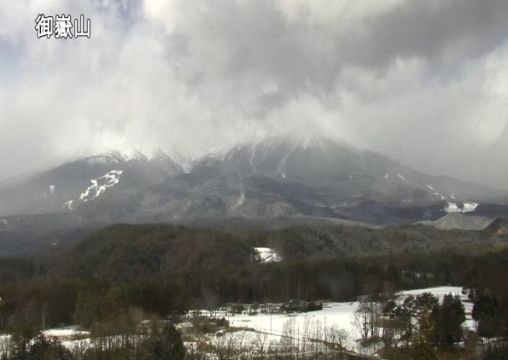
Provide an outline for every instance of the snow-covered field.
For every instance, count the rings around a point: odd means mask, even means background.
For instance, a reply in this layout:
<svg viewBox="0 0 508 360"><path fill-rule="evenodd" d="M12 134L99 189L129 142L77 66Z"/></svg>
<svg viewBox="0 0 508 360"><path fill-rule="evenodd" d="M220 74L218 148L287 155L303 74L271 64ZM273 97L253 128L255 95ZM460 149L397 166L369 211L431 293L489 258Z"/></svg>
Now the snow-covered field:
<svg viewBox="0 0 508 360"><path fill-rule="evenodd" d="M473 303L469 300L468 296L468 292L459 287L447 286L439 287L424 289L409 290L403 291L399 293L402 297L411 295L416 296L420 295L426 292L429 292L435 296L441 301L442 301L445 295L451 294L460 298L463 304L465 311L466 316L466 320L463 324L463 328L469 330L476 331L476 322L472 319L472 315Z"/></svg>
<svg viewBox="0 0 508 360"><path fill-rule="evenodd" d="M277 314L260 314L256 315L240 314L227 317L231 327L244 328L252 329L259 333L267 335L270 342L275 343L280 342L286 336L300 341L300 345L312 340L331 341L330 337L332 333L342 330L347 336L344 343L347 348L351 350L359 351L356 340L360 338L360 335L354 324L354 313L358 306L358 302L351 302L349 303L324 303L322 310L303 313ZM246 341L258 342L259 336L254 332L250 334L242 334Z"/></svg>
<svg viewBox="0 0 508 360"><path fill-rule="evenodd" d="M206 310L189 312L189 317L198 315L218 318L225 317L229 322L230 328L226 330L220 330L214 334L207 335L203 340L218 348L226 348L234 343L235 348L248 349L252 351L269 348L278 350L290 347L306 351L320 351L325 348L323 342L333 342L337 344L339 337L344 348L358 353L373 354L380 349L381 344L375 344L366 349L360 343L361 334L355 323L355 312L358 308L359 302L328 302L323 304L323 309L304 313L253 313L248 311L238 314L233 314L225 310L212 312ZM469 300L465 291L460 287L445 286L441 287L402 291L398 295L398 301L402 301L407 296L416 296L426 293L431 293L441 301L448 294L459 296L463 302L466 312L466 321L463 325L465 329L475 329L475 323L471 316L472 304ZM89 332L83 331L76 326L62 328L48 329L41 332L44 336L58 338L69 350L84 349L94 346L94 340L89 337ZM8 351L10 340L10 335L0 335L0 356ZM195 348L196 344L191 342L185 344L190 348Z"/></svg>
<svg viewBox="0 0 508 360"><path fill-rule="evenodd" d="M361 335L355 323L355 312L358 307L359 302L331 302L322 304L324 309L305 313L277 313L273 314L263 313L251 314L247 311L240 314L233 314L222 312L215 314L215 316L225 316L232 328L242 329L231 333L221 333L216 337L211 339L212 343L219 346L233 342L240 344L245 348L254 348L261 345L276 348L283 344L285 339L290 338L297 340L298 346L307 346L310 340L332 341L331 337L336 336L340 330L343 335L343 345L349 350L365 354L372 354L379 349L375 345L369 348L362 347L360 341ZM402 302L405 297L412 295L417 296L427 292L432 294L442 301L445 295L450 294L459 296L463 302L466 312L466 321L463 328L474 329L475 324L471 317L472 304L468 299L466 294L461 287L444 286L439 287L402 291L398 293L398 300ZM201 315L210 316L209 312L201 310Z"/></svg>

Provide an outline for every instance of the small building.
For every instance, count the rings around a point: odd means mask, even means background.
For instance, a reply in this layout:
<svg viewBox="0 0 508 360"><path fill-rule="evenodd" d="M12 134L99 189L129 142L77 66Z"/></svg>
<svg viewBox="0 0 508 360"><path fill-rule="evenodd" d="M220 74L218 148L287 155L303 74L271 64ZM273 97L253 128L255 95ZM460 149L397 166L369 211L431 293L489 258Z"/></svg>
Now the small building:
<svg viewBox="0 0 508 360"><path fill-rule="evenodd" d="M192 333L193 331L194 333L194 326L191 322L187 321L186 322L182 322L175 325L175 329L183 335Z"/></svg>

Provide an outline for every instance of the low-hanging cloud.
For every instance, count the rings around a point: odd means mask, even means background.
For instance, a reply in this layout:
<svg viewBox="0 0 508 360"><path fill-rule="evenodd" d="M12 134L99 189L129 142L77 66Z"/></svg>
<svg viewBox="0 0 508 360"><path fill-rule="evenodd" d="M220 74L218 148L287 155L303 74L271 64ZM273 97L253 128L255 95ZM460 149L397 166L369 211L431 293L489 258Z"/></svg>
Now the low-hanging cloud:
<svg viewBox="0 0 508 360"><path fill-rule="evenodd" d="M505 187L508 171L504 169L504 155L508 149L507 134L508 56L508 2L501 0L368 1L239 0L95 1L34 0L21 2L0 1L0 149L1 179L25 171L32 171L51 162L81 153L123 149L147 150L161 148L188 156L199 156L214 147L224 146L260 133L330 134L386 154L425 171L457 176ZM39 13L85 15L93 21L91 39L36 39L34 20Z"/></svg>

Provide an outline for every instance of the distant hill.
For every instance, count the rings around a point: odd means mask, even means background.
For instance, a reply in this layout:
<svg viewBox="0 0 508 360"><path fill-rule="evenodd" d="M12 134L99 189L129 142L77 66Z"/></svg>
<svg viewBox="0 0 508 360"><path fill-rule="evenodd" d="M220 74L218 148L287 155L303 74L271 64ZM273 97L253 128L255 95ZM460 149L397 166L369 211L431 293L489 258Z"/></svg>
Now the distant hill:
<svg viewBox="0 0 508 360"><path fill-rule="evenodd" d="M503 237L508 236L508 219L506 218L499 218L494 221L485 229L488 234L493 237Z"/></svg>
<svg viewBox="0 0 508 360"><path fill-rule="evenodd" d="M397 254L426 253L451 248L455 251L476 253L480 250L485 251L508 248L508 227L506 223L497 221L482 231L440 230L426 226L394 226L383 228L368 228L357 226L329 225L307 225L293 226L277 230L241 230L237 229L225 231L189 228L180 226L155 224L135 225L114 225L92 233L58 260L58 271L69 276L82 276L100 279L129 280L151 276L166 272L193 271L198 269L219 268L226 272L229 267L257 263L255 248L262 247L271 249L280 254L284 262L328 258L349 258L369 256L389 256Z"/></svg>
<svg viewBox="0 0 508 360"><path fill-rule="evenodd" d="M432 221L422 221L418 223L420 224L432 226L438 229L445 230L457 229L466 230L481 230L486 228L490 224L495 220L487 217L471 215L464 214L458 213L452 213L446 215L439 219Z"/></svg>

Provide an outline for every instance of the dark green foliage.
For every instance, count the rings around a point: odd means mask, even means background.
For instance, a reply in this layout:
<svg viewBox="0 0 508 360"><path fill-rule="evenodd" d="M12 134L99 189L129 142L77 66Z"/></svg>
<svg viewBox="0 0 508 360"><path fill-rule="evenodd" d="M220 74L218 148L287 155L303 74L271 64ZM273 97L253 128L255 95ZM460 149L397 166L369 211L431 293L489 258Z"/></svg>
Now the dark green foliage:
<svg viewBox="0 0 508 360"><path fill-rule="evenodd" d="M474 305L472 312L472 318L478 321L478 332L480 336L487 337L492 337L500 334L502 330L499 303L496 296L486 293L475 294Z"/></svg>
<svg viewBox="0 0 508 360"><path fill-rule="evenodd" d="M443 303L434 305L431 316L432 322L434 325L432 335L433 340L436 345L447 347L452 345L462 340L463 335L461 326L465 319L465 314L464 307L460 299L449 294L444 296Z"/></svg>
<svg viewBox="0 0 508 360"><path fill-rule="evenodd" d="M154 326L148 334L143 335L142 339L137 338L136 340L126 338L125 341L113 346L99 344L86 350L82 356L83 360L121 360L125 359L148 360L164 360L168 359L175 360L181 360L185 358L186 352L183 342L180 335L173 326L166 326L160 327Z"/></svg>
<svg viewBox="0 0 508 360"><path fill-rule="evenodd" d="M125 348L121 348L99 349L93 349L93 348L86 351L82 357L83 360L122 360L131 358L132 349Z"/></svg>
<svg viewBox="0 0 508 360"><path fill-rule="evenodd" d="M94 292L85 290L78 293L75 308L74 318L76 322L88 328L90 327L95 323L106 318L109 313L108 307L104 306L105 304L104 298L105 294L99 291Z"/></svg>
<svg viewBox="0 0 508 360"><path fill-rule="evenodd" d="M136 352L137 354L136 359L143 360L163 360L165 359L180 360L184 359L186 352L180 335L173 326L165 326L160 333L152 335L139 346Z"/></svg>
<svg viewBox="0 0 508 360"><path fill-rule="evenodd" d="M0 262L0 281L14 281L36 277L45 274L47 271L49 266L47 263L47 259L35 258L2 258Z"/></svg>
<svg viewBox="0 0 508 360"><path fill-rule="evenodd" d="M505 341L501 343L488 345L484 350L481 356L481 360L504 360L508 359L508 345Z"/></svg>
<svg viewBox="0 0 508 360"><path fill-rule="evenodd" d="M415 341L415 342L412 347L411 352L411 359L414 360L438 360L437 354L436 353L432 346L422 339L418 340L420 341Z"/></svg>
<svg viewBox="0 0 508 360"><path fill-rule="evenodd" d="M397 304L393 299L388 299L384 304L382 312L386 319L384 336L383 340L387 345L391 345L393 341L393 335L398 334L401 340L405 341L407 347L415 337L415 332L419 331L416 337L419 342L427 342L428 334L428 316L432 309L438 302L437 298L429 293L424 293L418 296L407 296L401 304ZM415 319L419 322L419 326L415 326ZM419 344L423 346L428 344Z"/></svg>
<svg viewBox="0 0 508 360"><path fill-rule="evenodd" d="M478 321L483 316L487 315L492 317L495 315L499 305L496 297L492 295L485 293L476 296L476 299L474 299L474 306L472 312L472 318Z"/></svg>
<svg viewBox="0 0 508 360"><path fill-rule="evenodd" d="M117 281L126 281L149 277L164 272L231 265L241 265L254 259L254 252L252 248L234 239L233 235L212 230L190 229L176 226L160 225L114 225L106 228L93 234L85 241L81 243L69 254L68 261L62 262L60 270L65 273L80 276L92 276L96 278Z"/></svg>
<svg viewBox="0 0 508 360"><path fill-rule="evenodd" d="M45 277L28 280L7 282L0 282L0 296L3 300L1 323L4 329L13 330L24 328L38 329L72 322L72 317L76 300L76 294L78 287L83 285L83 281L68 280L64 278L56 277Z"/></svg>
<svg viewBox="0 0 508 360"><path fill-rule="evenodd" d="M420 295L415 299L417 308L419 308L421 313L422 312L426 312L430 311L438 304L438 300L435 296L430 293L427 292Z"/></svg>
<svg viewBox="0 0 508 360"><path fill-rule="evenodd" d="M310 302L309 302L305 304L305 310L306 312L322 310L323 308L323 307L322 303Z"/></svg>

